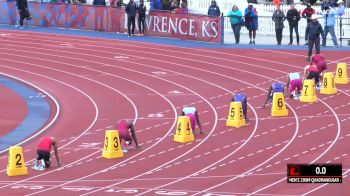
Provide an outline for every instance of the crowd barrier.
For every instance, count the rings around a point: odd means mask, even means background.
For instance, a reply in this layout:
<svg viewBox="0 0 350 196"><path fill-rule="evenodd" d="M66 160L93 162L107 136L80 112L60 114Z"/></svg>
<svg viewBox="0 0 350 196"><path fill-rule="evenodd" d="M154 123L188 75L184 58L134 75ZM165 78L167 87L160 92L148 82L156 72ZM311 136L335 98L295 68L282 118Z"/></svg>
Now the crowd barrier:
<svg viewBox="0 0 350 196"><path fill-rule="evenodd" d="M127 17L124 8L87 5L77 4L56 4L44 3L28 2L28 7L33 19L28 21L28 25L33 26L47 27L66 28L112 32L127 33ZM212 17L200 15L167 12L152 10L146 19L146 35L152 36L168 37L189 40L193 40L218 43L222 43L222 22L220 17ZM9 24L14 25L18 19L18 12L14 2L0 2L0 24ZM138 33L137 27L135 32Z"/></svg>

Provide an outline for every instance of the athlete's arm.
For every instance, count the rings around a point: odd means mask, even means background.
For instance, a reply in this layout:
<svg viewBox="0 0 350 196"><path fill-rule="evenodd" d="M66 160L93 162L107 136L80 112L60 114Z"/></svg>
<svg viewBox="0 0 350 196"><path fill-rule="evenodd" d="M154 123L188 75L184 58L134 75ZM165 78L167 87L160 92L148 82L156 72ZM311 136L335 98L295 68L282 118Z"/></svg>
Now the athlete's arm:
<svg viewBox="0 0 350 196"><path fill-rule="evenodd" d="M268 101L269 100L272 89L272 86L270 86L267 94L266 100L263 106L261 107L265 108Z"/></svg>
<svg viewBox="0 0 350 196"><path fill-rule="evenodd" d="M288 94L289 87L290 83L290 79L289 75L287 80L286 87L286 94Z"/></svg>
<svg viewBox="0 0 350 196"><path fill-rule="evenodd" d="M56 159L58 166L61 166L59 159L58 151L57 144L57 140L56 142L55 138L51 137L51 138L53 142L52 144L54 148L54 151Z"/></svg>
<svg viewBox="0 0 350 196"><path fill-rule="evenodd" d="M204 133L202 131L201 124L199 118L199 116L198 111L195 111L195 115L196 119L200 132L200 133Z"/></svg>
<svg viewBox="0 0 350 196"><path fill-rule="evenodd" d="M132 137L135 142L136 146L136 149L141 149L139 145L138 144L137 138L135 133L134 126L132 122L129 122L129 126Z"/></svg>

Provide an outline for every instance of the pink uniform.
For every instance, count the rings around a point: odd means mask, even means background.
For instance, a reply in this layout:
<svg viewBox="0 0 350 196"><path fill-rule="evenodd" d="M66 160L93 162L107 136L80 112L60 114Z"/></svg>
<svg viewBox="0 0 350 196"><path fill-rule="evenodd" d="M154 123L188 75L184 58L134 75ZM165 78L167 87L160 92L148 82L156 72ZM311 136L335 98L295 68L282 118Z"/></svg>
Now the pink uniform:
<svg viewBox="0 0 350 196"><path fill-rule="evenodd" d="M327 64L323 55L319 54L315 54L312 58L312 64L316 65L317 68L319 73L321 73L327 69Z"/></svg>
<svg viewBox="0 0 350 196"><path fill-rule="evenodd" d="M127 121L123 120L121 120L117 126L117 129L119 134L119 138L120 140L124 139L126 141L131 141L131 137L129 131L129 125Z"/></svg>
<svg viewBox="0 0 350 196"><path fill-rule="evenodd" d="M189 113L184 116L188 116L190 118L190 122L192 130L193 131L195 131L196 121L195 114L191 113Z"/></svg>
<svg viewBox="0 0 350 196"><path fill-rule="evenodd" d="M52 141L51 137L49 137L45 136L47 137L43 137L40 141L37 147L38 150L41 150L49 152L51 151L51 147L53 143L53 139Z"/></svg>

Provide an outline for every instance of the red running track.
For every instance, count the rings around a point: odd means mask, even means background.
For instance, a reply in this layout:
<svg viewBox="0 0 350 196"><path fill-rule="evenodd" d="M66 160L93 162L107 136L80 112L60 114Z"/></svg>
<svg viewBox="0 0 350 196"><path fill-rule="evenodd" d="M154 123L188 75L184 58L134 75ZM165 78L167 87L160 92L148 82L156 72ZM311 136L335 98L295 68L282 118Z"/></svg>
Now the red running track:
<svg viewBox="0 0 350 196"><path fill-rule="evenodd" d="M0 90L1 94L0 103L1 107L0 114L0 125L1 123L0 137L4 136L5 135L18 126L24 119L27 113L27 107L24 101L21 96L20 96L10 89L4 86L0 85Z"/></svg>
<svg viewBox="0 0 350 196"><path fill-rule="evenodd" d="M287 73L301 70L306 65L304 51L286 51L254 49L195 49L127 41L26 32L5 31L17 35L10 38L1 37L0 54L0 71L29 81L50 93L60 103L61 113L59 118L46 134L59 138L60 154L64 167L58 168L54 166L44 172L30 171L27 176L17 177L7 177L3 168L0 180L0 190L2 194L39 195L45 194L96 195L195 195L247 195L251 194L278 195L349 195L350 191L347 186L349 169L350 107L349 99L350 89L349 85L338 85L339 93L329 96L318 94L318 103L303 104L298 101L287 99L290 116L278 118L270 117L270 108L264 109L260 108L265 98L266 90L273 81L285 82ZM286 163L343 163L343 184L286 184ZM121 159L108 160L100 157L105 130L114 128L116 121L122 118L126 118L134 120L138 138L142 147L141 151L131 150ZM174 143L172 135L177 113L184 105L192 105L198 108L205 135L196 135L196 141L188 144ZM248 97L249 107L248 111L250 120L247 126L238 129L225 127L225 122L228 111L228 104L232 94L239 91L246 93ZM350 62L346 52L325 51L324 55L330 60L329 70L335 70L336 62ZM39 139L34 139L22 146L27 150L24 155L29 165L35 156L35 146ZM1 165L6 165L6 154L0 157Z"/></svg>

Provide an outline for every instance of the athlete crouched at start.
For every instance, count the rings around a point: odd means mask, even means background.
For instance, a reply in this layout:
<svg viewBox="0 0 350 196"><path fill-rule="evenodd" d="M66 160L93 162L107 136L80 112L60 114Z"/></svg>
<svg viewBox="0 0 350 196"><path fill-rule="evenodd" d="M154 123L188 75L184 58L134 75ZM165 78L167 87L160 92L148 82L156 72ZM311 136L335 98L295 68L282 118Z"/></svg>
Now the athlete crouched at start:
<svg viewBox="0 0 350 196"><path fill-rule="evenodd" d="M269 87L266 100L263 106L261 107L265 108L267 103L269 102L267 101L271 101L272 103L273 95L274 93L279 92L283 93L284 95L284 90L285 88L283 84L278 82L277 82L275 83L274 83Z"/></svg>
<svg viewBox="0 0 350 196"><path fill-rule="evenodd" d="M130 144L131 145L133 140L134 140L136 147L136 149L140 150L141 149L138 143L135 132L133 123L130 121L124 120L120 120L117 125L118 134L119 134L120 143L123 144L123 152L128 152L128 148Z"/></svg>
<svg viewBox="0 0 350 196"><path fill-rule="evenodd" d="M57 146L57 142L55 138L54 137L50 137L46 136L42 138L41 139L37 146L37 157L33 167L34 170L44 170L45 168L49 168L51 164L50 156L51 146L55 147L54 148L54 151L58 166L61 166L59 159L58 151Z"/></svg>
<svg viewBox="0 0 350 196"><path fill-rule="evenodd" d="M245 120L249 120L247 116L247 96L246 98L245 94L241 93L238 93L233 96L231 101L234 102L241 102L242 106L243 114L245 118Z"/></svg>
<svg viewBox="0 0 350 196"><path fill-rule="evenodd" d="M201 134L203 134L200 121L199 119L199 115L197 109L194 107L184 107L181 113L182 116L188 116L190 119L191 127L194 134L195 130L196 124L197 123Z"/></svg>
<svg viewBox="0 0 350 196"><path fill-rule="evenodd" d="M288 75L288 78L286 84L286 92L290 92L289 93L290 98L297 99L299 99L302 88L302 80L300 75L299 72L293 72Z"/></svg>

